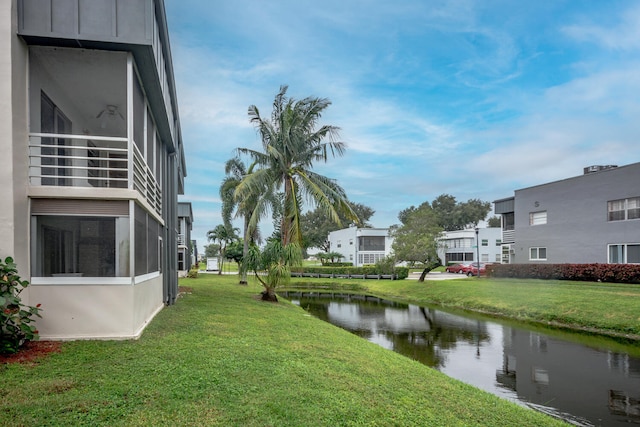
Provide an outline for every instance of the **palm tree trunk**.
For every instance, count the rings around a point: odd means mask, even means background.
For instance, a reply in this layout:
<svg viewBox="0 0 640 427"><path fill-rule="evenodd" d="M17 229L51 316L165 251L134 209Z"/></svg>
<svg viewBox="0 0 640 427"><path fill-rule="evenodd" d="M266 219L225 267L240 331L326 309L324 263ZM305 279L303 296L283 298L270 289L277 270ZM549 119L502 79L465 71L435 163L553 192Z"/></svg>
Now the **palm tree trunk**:
<svg viewBox="0 0 640 427"><path fill-rule="evenodd" d="M292 192L293 190L291 181L289 176L285 176L284 183L284 206L282 218L281 227L282 244L285 246L290 243L291 238L290 234L291 224L291 212L288 212L288 207L289 201L292 196Z"/></svg>
<svg viewBox="0 0 640 427"><path fill-rule="evenodd" d="M240 272L240 276L241 274L239 285L248 285L247 276L246 259L248 255L249 245L249 239L248 232L250 217L247 215L245 215L244 220L244 228L243 233L244 237L243 248L243 261L239 266Z"/></svg>

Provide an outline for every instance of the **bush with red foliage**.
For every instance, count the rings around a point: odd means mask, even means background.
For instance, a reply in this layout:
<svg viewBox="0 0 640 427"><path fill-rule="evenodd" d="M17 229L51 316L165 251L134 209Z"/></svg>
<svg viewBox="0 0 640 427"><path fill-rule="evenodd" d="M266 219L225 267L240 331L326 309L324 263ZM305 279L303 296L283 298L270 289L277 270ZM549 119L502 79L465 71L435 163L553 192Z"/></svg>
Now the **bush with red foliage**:
<svg viewBox="0 0 640 427"><path fill-rule="evenodd" d="M640 265L634 264L610 264L595 263L591 264L495 264L487 266L487 276L496 278L500 277L517 278L569 280L580 281L626 283L640 283Z"/></svg>

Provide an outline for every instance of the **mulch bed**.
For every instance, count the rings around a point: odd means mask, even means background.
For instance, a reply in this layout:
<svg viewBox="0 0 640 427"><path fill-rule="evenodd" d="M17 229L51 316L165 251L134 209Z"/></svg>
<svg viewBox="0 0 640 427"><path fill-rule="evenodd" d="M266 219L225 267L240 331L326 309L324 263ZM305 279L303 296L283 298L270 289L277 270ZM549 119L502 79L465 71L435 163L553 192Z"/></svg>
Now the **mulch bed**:
<svg viewBox="0 0 640 427"><path fill-rule="evenodd" d="M43 358L52 353L60 352L62 342L58 341L29 341L17 353L11 354L0 354L0 364L22 363L23 364L35 364L39 359Z"/></svg>

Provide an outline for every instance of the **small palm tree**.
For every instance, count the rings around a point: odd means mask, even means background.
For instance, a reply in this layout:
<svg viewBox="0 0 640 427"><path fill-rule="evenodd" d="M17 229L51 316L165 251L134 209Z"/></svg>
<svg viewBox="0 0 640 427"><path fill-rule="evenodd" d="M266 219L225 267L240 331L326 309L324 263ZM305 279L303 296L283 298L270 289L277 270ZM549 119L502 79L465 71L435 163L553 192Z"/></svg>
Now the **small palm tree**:
<svg viewBox="0 0 640 427"><path fill-rule="evenodd" d="M273 111L270 120L262 117L256 106L250 106L248 111L251 122L255 125L262 139L263 152L244 148L237 149L239 153L249 155L258 167L253 173L247 174L236 188L235 193L236 199L242 200L252 195L276 194L282 190L283 198L280 230L283 247L293 243L302 246L300 219L304 199L310 200L339 225L341 211L348 219L358 222L358 218L350 206L344 190L334 180L312 171L315 161L327 162L329 154L341 156L345 149L345 143L337 141L339 127L327 125L315 129L323 112L330 104L329 99L310 97L297 101L286 96L288 86L281 86L273 104ZM263 197L260 197L249 224L250 229L257 227L257 223L265 209Z"/></svg>
<svg viewBox="0 0 640 427"><path fill-rule="evenodd" d="M237 232L240 231L236 228L228 227L224 225L220 224L215 227L214 229L207 232L207 237L209 241L218 242L220 247L220 258L218 274L222 274L222 270L225 256L226 245L231 242L238 239Z"/></svg>
<svg viewBox="0 0 640 427"><path fill-rule="evenodd" d="M292 265L300 265L302 260L302 252L298 244L292 243L284 246L281 241L276 239L271 239L261 251L256 245L252 245L247 256L247 265L254 273L258 281L263 285L264 289L262 295L262 299L266 301L277 301L277 297L275 291L277 287L286 285L290 281Z"/></svg>

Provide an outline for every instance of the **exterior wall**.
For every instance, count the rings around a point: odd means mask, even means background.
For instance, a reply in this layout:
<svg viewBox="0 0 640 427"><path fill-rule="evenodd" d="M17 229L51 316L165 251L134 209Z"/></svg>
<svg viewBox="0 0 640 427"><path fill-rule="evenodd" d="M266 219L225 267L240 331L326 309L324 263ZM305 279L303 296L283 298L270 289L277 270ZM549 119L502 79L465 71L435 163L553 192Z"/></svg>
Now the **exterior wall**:
<svg viewBox="0 0 640 427"><path fill-rule="evenodd" d="M515 224L512 263L608 263L608 244L640 243L640 220L608 221L608 201L640 196L640 162L624 166L600 171L546 184L515 191ZM546 261L530 261L529 249L533 247L546 247ZM529 225L529 213L547 211L547 224Z"/></svg>
<svg viewBox="0 0 640 427"><path fill-rule="evenodd" d="M455 231L444 232L442 237L438 240L438 255L443 265L462 262L477 262L478 249L475 247L477 244L475 230L459 230ZM496 263L500 262L501 246L501 235L502 233L500 228L480 228L478 238L480 241L479 251L480 257L480 262ZM471 259L466 259L447 263L447 254L458 254L461 253L471 254ZM482 240L487 240L487 246L482 245ZM463 244L459 245L461 239Z"/></svg>
<svg viewBox="0 0 640 427"><path fill-rule="evenodd" d="M183 191L185 170L168 38L163 0L9 0L0 3L0 105L4 114L0 115L0 150L6 160L0 173L3 208L0 214L0 257L12 256L17 263L20 275L32 283L21 295L23 302L30 305L42 304L42 319L34 319L43 339L115 339L136 338L164 305L174 303L178 293L177 270L177 195ZM129 100L134 63L159 135L158 178L163 195L161 209L150 204L140 192L132 187L126 189L52 186L29 181L29 131L39 131L39 88L30 86L30 46L55 46L60 55L51 59L64 61L63 51L85 52L87 61L97 56L117 58L119 68L128 79L120 84L127 88ZM131 277L31 277L32 200L38 198L65 199L128 200L130 204ZM136 200L160 225L159 235L162 249L159 271L137 276L134 272L134 223L133 208ZM74 134L83 134L82 115L94 119L93 109L80 104L75 94L62 90L36 66L33 70L36 82L47 85L48 91L64 102L66 114L71 116ZM127 137L132 144L132 126L128 127ZM124 114L130 117L133 109L128 105ZM118 31L110 36L104 32L107 28ZM86 91L78 88L78 92L86 96Z"/></svg>
<svg viewBox="0 0 640 427"><path fill-rule="evenodd" d="M137 338L146 326L163 307L162 296L162 276L157 276L134 286L130 284L124 285L57 285L29 286L32 303L42 301L43 319L37 319L35 323L42 339L126 339Z"/></svg>
<svg viewBox="0 0 640 427"><path fill-rule="evenodd" d="M391 254L391 247L394 239L388 236L388 229L364 228L350 227L329 233L330 252L337 252L343 254L343 262L352 262L354 266L360 266L370 263L362 262L359 259L361 254L367 254L376 255L384 257ZM385 247L384 251L361 251L358 247L358 238L368 236L385 236Z"/></svg>
<svg viewBox="0 0 640 427"><path fill-rule="evenodd" d="M16 0L0 2L0 107L3 113L0 117L0 131L3 136L0 140L0 150L5 160L0 171L0 179L3 184L0 188L0 196L3 202L3 208L0 212L0 257L12 256L16 262L21 276L27 279L29 270L28 223L24 219L29 217L29 205L27 195L27 159L25 155L25 142L27 138L27 93L25 89L27 85L28 54L26 44L16 36L17 27ZM23 301L29 305L29 297L25 294Z"/></svg>

